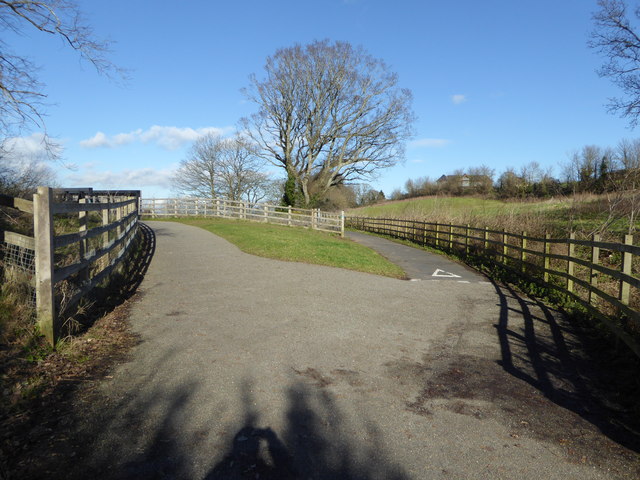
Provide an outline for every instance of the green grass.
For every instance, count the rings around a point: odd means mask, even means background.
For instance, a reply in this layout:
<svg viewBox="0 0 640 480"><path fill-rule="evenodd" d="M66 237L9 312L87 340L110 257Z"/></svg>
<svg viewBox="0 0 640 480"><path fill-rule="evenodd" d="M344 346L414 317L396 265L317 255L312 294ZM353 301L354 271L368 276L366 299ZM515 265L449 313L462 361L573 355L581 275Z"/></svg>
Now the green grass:
<svg viewBox="0 0 640 480"><path fill-rule="evenodd" d="M237 220L193 218L180 218L171 220L205 229L225 239L239 247L243 252L273 259L337 267L396 278L406 278L403 270L372 250L347 239L341 238L337 235L308 229Z"/></svg>
<svg viewBox="0 0 640 480"><path fill-rule="evenodd" d="M605 196L587 195L580 195L575 197L563 197L538 200L506 201L488 198L470 197L448 197L432 196L389 202L351 210L347 215L416 219L463 225L468 224L481 227L505 228L510 231L526 231L530 233L541 233L545 231L554 234L565 234L570 231L588 233L596 231L606 221L608 210L607 202ZM618 236L628 231L628 221L622 217L607 228L610 234Z"/></svg>

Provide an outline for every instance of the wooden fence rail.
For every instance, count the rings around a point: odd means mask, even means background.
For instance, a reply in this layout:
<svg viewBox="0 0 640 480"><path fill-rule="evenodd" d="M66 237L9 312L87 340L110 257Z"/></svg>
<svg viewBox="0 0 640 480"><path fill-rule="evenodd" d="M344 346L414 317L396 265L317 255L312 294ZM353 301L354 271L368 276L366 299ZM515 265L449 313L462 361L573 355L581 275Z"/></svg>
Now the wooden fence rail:
<svg viewBox="0 0 640 480"><path fill-rule="evenodd" d="M459 254L464 257L472 255L500 265L504 268L526 279L552 289L582 306L608 326L617 338L624 342L636 355L640 356L640 346L636 339L640 333L640 280L636 265L640 257L640 246L634 245L633 235L625 235L620 243L602 241L597 234L588 239L577 239L574 233L567 238L559 238L529 236L526 232L518 233L461 225L387 218L346 217L346 223L348 227L410 241L423 246L429 246Z"/></svg>
<svg viewBox="0 0 640 480"><path fill-rule="evenodd" d="M41 331L53 346L59 337L61 315L67 312L92 290L109 276L120 263L135 237L138 227L139 191L95 191L91 189L54 189L40 186L32 201L3 197L1 204L33 214L34 238L10 232L4 232L5 249L19 249L20 253L5 261L8 267L18 267L34 276L35 298L38 322ZM31 264L21 265L17 258L30 258Z"/></svg>
<svg viewBox="0 0 640 480"><path fill-rule="evenodd" d="M344 212L334 213L323 212L318 209L303 209L265 204L234 201L222 199L184 198L174 198L154 199L142 198L140 204L140 214L154 218L190 216L233 218L292 226L301 226L323 231L337 232L344 236Z"/></svg>

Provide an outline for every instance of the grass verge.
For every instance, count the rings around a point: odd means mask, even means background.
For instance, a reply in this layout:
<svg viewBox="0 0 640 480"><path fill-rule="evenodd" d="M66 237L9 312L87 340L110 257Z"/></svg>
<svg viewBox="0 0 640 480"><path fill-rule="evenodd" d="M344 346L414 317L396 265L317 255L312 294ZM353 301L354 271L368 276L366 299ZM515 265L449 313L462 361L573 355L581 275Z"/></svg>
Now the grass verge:
<svg viewBox="0 0 640 480"><path fill-rule="evenodd" d="M246 221L225 219L179 218L170 220L199 227L216 234L234 244L244 252L255 255L280 260L298 262L342 268L396 278L407 278L403 270L372 250L356 243L333 234L313 230Z"/></svg>

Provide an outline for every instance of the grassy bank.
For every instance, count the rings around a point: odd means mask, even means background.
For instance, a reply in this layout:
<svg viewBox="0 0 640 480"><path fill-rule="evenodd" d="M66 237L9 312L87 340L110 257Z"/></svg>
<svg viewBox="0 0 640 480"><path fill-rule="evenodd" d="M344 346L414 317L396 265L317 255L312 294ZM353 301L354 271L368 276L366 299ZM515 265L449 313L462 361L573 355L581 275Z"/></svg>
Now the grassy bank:
<svg viewBox="0 0 640 480"><path fill-rule="evenodd" d="M609 211L609 206L605 195L577 195L572 197L565 197L540 200L506 201L488 198L470 197L445 197L439 196L423 197L384 203L351 210L346 215L416 219L462 225L469 224L481 227L487 227L517 232L525 230L530 233L549 233L563 235L571 231L587 235L596 231L606 222ZM627 220L624 216L606 227L606 233L617 236L627 233L629 225Z"/></svg>
<svg viewBox="0 0 640 480"><path fill-rule="evenodd" d="M233 243L246 253L279 260L301 262L342 268L396 278L403 278L405 274L401 269L373 251L356 243L333 234L313 230L253 222L225 219L181 218L171 220L203 228Z"/></svg>

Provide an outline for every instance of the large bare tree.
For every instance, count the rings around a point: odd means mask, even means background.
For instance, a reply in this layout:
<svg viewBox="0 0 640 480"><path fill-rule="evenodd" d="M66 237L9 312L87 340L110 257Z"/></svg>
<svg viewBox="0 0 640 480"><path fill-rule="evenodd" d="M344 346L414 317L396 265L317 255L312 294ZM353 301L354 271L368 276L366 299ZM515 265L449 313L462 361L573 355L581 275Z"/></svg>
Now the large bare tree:
<svg viewBox="0 0 640 480"><path fill-rule="evenodd" d="M91 27L84 22L77 4L71 0L50 0L46 1L24 0L0 0L0 32L10 31L22 34L30 30L35 30L62 39L67 46L78 52L81 58L94 65L98 71L107 75L121 76L123 72L108 59L109 42L96 39ZM24 52L14 52L4 40L0 39L0 138L10 137L27 125L34 125L43 129L43 102L46 96L35 72L37 68Z"/></svg>
<svg viewBox="0 0 640 480"><path fill-rule="evenodd" d="M598 72L602 77L609 77L621 90L624 96L609 99L609 110L629 119L631 127L637 126L640 115L640 35L627 10L627 3L622 0L598 0L599 9L593 16L595 27L591 35L589 46L595 49L605 57L605 62ZM640 18L640 5L633 8L633 21L637 22Z"/></svg>
<svg viewBox="0 0 640 480"><path fill-rule="evenodd" d="M248 140L238 135L231 138L224 138L215 134L208 134L195 141L187 158L182 161L173 178L173 187L178 193L186 195L207 198L222 197L237 201L244 200L254 203L262 200L271 194L272 182L268 174L261 171L261 161L255 153L255 149Z"/></svg>
<svg viewBox="0 0 640 480"><path fill-rule="evenodd" d="M324 39L305 46L297 45L279 50L266 61L264 77L250 76L250 87L244 90L246 97L258 106L258 112L241 121L246 131L260 148L260 156L286 171L289 185L293 182L303 204L310 205L322 198L331 187L349 182L368 178L380 168L392 166L403 157L405 140L412 134L413 113L411 109L412 92L398 87L398 76L390 70L384 62L371 56L361 48L356 48L345 42L330 42Z"/></svg>

